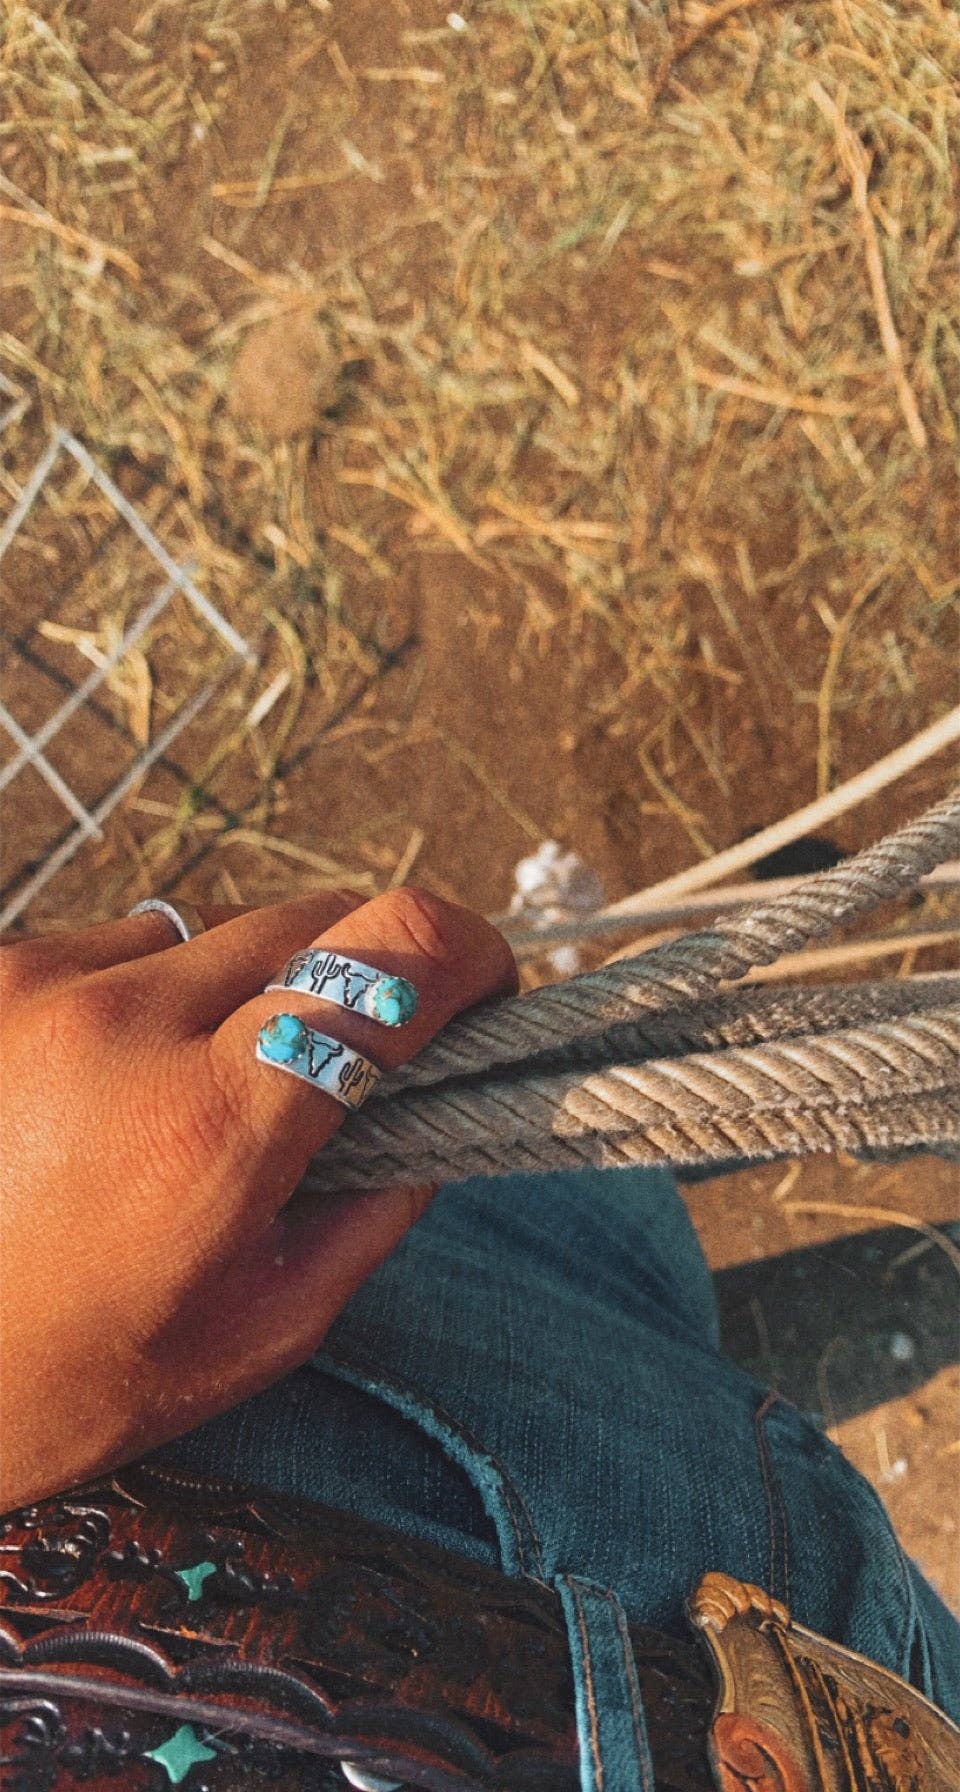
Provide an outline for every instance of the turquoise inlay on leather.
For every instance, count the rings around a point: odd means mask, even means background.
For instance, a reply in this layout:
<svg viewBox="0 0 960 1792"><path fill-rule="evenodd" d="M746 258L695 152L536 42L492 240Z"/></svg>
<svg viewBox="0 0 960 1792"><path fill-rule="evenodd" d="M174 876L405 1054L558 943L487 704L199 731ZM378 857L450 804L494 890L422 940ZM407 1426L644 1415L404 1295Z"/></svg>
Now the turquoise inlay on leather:
<svg viewBox="0 0 960 1792"><path fill-rule="evenodd" d="M215 1759L216 1751L208 1748L202 1743L193 1727L185 1723L162 1745L151 1751L146 1751L144 1758L156 1760L167 1773L171 1784L179 1786L194 1765Z"/></svg>
<svg viewBox="0 0 960 1792"><path fill-rule="evenodd" d="M216 1572L215 1564L204 1560L193 1567L174 1571L188 1589L188 1602L198 1601L202 1596L203 1582L212 1574Z"/></svg>

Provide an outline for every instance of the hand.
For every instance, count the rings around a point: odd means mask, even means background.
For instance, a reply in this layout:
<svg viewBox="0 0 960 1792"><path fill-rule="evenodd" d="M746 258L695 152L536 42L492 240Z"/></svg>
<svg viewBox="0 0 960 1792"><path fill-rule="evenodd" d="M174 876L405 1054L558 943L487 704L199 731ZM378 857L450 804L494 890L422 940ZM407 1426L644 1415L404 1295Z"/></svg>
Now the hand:
<svg viewBox="0 0 960 1792"><path fill-rule="evenodd" d="M203 910L207 931L181 944L158 913L0 948L0 1047L3 1063L0 1135L3 1187L0 1221L0 1511L33 1500L132 1459L258 1391L308 1358L353 1292L421 1215L436 1189L429 1187L285 1203L309 1164L347 1113L331 1096L254 1059L257 1031L279 1007L336 1036L386 1069L409 1059L457 1012L486 996L517 990L514 961L505 940L481 917L420 890L403 889L361 904L336 892L253 911ZM333 948L413 981L421 997L415 1018L396 1030L309 997L260 993L290 955L309 942Z"/></svg>

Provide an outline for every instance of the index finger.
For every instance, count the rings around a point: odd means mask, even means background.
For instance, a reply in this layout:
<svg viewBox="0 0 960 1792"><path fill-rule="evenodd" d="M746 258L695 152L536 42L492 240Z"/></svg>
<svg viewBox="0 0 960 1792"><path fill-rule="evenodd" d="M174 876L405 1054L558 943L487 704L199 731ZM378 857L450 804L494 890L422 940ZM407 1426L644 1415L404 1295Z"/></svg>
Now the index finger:
<svg viewBox="0 0 960 1792"><path fill-rule="evenodd" d="M518 986L516 965L507 941L483 916L417 888L406 887L378 896L337 921L308 945L346 955L413 984L419 997L416 1012L403 1027L386 1028L359 1012L289 990L260 995L240 1005L211 1035L190 1042L190 1087L213 1093L241 1145L244 1181L253 1194L258 1219L272 1217L287 1198L314 1156L342 1123L347 1110L336 1098L254 1057L259 1030L280 1010L334 1038L385 1070L407 1061L459 1012L496 993L515 993Z"/></svg>

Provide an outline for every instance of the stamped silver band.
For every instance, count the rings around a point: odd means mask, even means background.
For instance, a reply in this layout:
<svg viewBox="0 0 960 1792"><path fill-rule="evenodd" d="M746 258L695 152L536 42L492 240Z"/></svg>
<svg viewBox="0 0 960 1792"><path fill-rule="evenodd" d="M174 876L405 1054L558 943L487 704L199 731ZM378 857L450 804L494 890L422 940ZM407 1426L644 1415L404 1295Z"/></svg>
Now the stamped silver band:
<svg viewBox="0 0 960 1792"><path fill-rule="evenodd" d="M146 913L158 913L171 925L181 942L187 942L192 938L205 931L205 925L197 909L190 902L182 901L175 906L161 898L149 898L141 901L128 911L127 918Z"/></svg>
<svg viewBox="0 0 960 1792"><path fill-rule="evenodd" d="M382 1072L374 1064L336 1039L307 1027L297 1016L282 1012L272 1017L260 1030L256 1046L256 1057L258 1061L282 1070L321 1089L348 1108L358 1109L380 1081Z"/></svg>
<svg viewBox="0 0 960 1792"><path fill-rule="evenodd" d="M405 1024L416 1011L419 999L416 987L405 978L389 974L337 952L321 948L308 948L293 955L276 980L265 985L268 991L292 991L324 999L344 1009L360 1013L386 1026L395 1027Z"/></svg>

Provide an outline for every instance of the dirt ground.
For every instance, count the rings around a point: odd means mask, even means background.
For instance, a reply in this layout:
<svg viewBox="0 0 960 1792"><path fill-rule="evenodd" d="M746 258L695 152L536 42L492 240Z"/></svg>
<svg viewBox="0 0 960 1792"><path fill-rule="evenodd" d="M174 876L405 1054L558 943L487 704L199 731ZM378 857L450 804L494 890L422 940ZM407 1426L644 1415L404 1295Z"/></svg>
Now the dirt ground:
<svg viewBox="0 0 960 1792"><path fill-rule="evenodd" d="M957 1176L955 1166L929 1158L904 1169L813 1158L790 1165L770 1165L689 1187L684 1191L716 1283L724 1347L743 1365L818 1419L882 1497L904 1546L955 1609L960 1614L960 1516L957 1499L958 1417L957 1324Z"/></svg>
<svg viewBox="0 0 960 1792"><path fill-rule="evenodd" d="M327 882L369 893L411 879L492 914L505 909L517 860L549 837L581 853L616 899L765 825L891 750L957 700L956 421L948 137L956 124L949 29L933 1L890 15L873 0L727 9L515 1L454 14L422 1L241 5L238 0L91 0L24 7L13 0L2 45L12 98L0 145L4 369L29 406L4 436L6 501L13 502L53 423L73 428L258 653L223 689L23 918L46 928L117 912L148 891L257 903ZM957 1488L956 1167L931 1160L901 1168L815 1160L694 1186L689 1201L717 1280L729 1349L821 1419L881 1493L909 1549L960 1612ZM62 473L5 556L3 699L30 730L108 648L157 583L138 548L81 476ZM90 804L224 655L182 598L48 754ZM63 835L63 812L32 770L7 793L0 880L10 893ZM848 851L942 795L951 769L935 759L838 821L831 837ZM883 925L934 925L954 912L941 897ZM892 959L890 973L949 963L943 950ZM899 349L891 353L875 258Z"/></svg>

